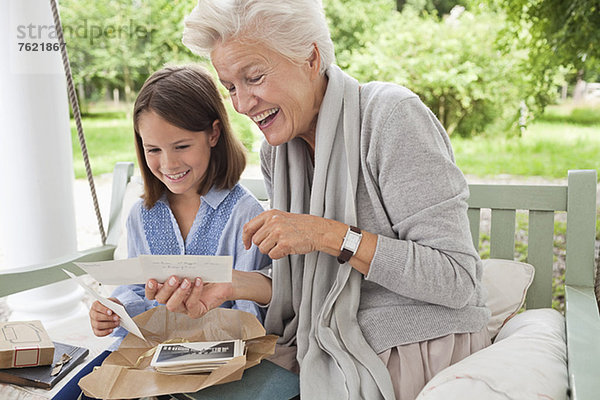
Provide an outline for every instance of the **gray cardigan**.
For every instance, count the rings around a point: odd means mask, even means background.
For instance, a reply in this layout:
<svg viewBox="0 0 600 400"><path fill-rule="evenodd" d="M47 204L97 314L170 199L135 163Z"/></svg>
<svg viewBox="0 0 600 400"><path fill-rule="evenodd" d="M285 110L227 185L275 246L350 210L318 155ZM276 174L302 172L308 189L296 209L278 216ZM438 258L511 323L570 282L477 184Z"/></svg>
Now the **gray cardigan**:
<svg viewBox="0 0 600 400"><path fill-rule="evenodd" d="M447 134L432 112L408 89L393 84L374 82L360 86L361 127L360 150L360 166L356 204L359 228L379 235L377 247L369 272L362 282L358 322L366 339L377 354L398 345L422 341L454 333L477 332L486 325L491 312L485 307L485 294L481 284L482 264L472 244L467 216L468 187L464 177L456 165ZM274 148L264 141L261 151L261 165L269 195L272 199L271 177L274 166Z"/></svg>

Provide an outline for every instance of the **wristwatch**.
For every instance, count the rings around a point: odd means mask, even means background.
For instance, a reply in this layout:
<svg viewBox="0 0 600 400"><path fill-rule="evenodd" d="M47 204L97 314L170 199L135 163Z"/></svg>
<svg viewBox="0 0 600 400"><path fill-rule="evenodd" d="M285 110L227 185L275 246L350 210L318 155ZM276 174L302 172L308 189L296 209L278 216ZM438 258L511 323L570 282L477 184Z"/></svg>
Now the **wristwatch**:
<svg viewBox="0 0 600 400"><path fill-rule="evenodd" d="M362 239L362 233L360 229L354 226L350 226L344 238L341 248L341 252L337 259L340 264L343 264L350 260L350 258L354 255L358 248Z"/></svg>

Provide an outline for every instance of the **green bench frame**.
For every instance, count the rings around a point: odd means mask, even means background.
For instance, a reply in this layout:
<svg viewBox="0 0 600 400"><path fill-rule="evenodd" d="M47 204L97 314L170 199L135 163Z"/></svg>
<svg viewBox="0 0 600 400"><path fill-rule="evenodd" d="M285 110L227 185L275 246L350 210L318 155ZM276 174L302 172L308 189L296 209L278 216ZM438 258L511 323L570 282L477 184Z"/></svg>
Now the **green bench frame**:
<svg viewBox="0 0 600 400"><path fill-rule="evenodd" d="M565 312L566 318L569 383L570 399L597 399L600 391L600 318L594 290L594 267L596 208L596 171L592 170L569 171L567 185L546 186L471 184L468 214L474 246L478 247L481 209L491 209L490 258L514 259L515 241L515 219L517 210L528 210L529 222L527 262L536 268L535 279L527 293L526 308L537 308L550 307L552 298L552 279L554 216L555 212L567 212L567 238L565 286L566 300ZM80 276L84 272L72 263L78 261L99 261L112 259L120 234L123 202L127 185L133 173L133 162L117 163L114 170L111 202L106 245L56 259L46 263L18 269L0 271L0 297L67 279L62 267ZM268 199L261 179L245 179L241 181L261 202Z"/></svg>
<svg viewBox="0 0 600 400"><path fill-rule="evenodd" d="M535 267L535 278L527 294L526 309L551 307L552 291L554 213L563 211L567 213L565 291L565 309L567 340L569 387L571 399L597 399L600 388L600 317L594 289L595 267L596 189L597 176L595 170L573 170L568 172L568 182L566 186L486 185L469 185L471 194L468 213L473 241L476 247L479 242L480 209L491 208L490 243L490 258L514 259L516 210L527 210L529 218L527 261Z"/></svg>

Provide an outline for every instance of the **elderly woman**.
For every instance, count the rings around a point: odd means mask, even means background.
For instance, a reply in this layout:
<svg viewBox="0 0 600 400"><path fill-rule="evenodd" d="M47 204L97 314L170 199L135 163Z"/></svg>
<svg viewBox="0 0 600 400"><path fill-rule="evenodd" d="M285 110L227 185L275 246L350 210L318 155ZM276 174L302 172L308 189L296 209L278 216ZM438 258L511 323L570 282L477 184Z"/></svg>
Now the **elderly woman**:
<svg viewBox="0 0 600 400"><path fill-rule="evenodd" d="M470 239L466 200L469 190L461 171L456 167L448 136L432 112L408 89L392 84L373 82L362 85L335 66L333 45L319 0L201 0L185 22L184 44L197 54L209 56L223 85L229 92L234 108L254 121L266 137L261 150L261 164L272 208L246 224L243 239L247 249L253 244L273 259L272 281L261 274L236 272L231 285L207 285L198 287L164 286L158 291L146 288L147 296L167 303L168 307L196 317L226 300L247 299L270 305L265 322L268 332L280 335L280 344L297 347L302 396L307 399L378 398L413 399L435 373L489 344L486 326L489 316L481 283L481 263Z"/></svg>

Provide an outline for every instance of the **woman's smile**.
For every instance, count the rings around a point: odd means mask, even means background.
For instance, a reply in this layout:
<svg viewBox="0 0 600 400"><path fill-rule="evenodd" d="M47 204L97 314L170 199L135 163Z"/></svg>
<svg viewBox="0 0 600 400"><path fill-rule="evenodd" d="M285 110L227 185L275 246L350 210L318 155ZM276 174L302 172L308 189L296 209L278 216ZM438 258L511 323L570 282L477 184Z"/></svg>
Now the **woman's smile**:
<svg viewBox="0 0 600 400"><path fill-rule="evenodd" d="M264 129L272 125L272 123L277 117L279 113L280 109L278 108L273 108L252 117L251 118L258 126L260 129Z"/></svg>

